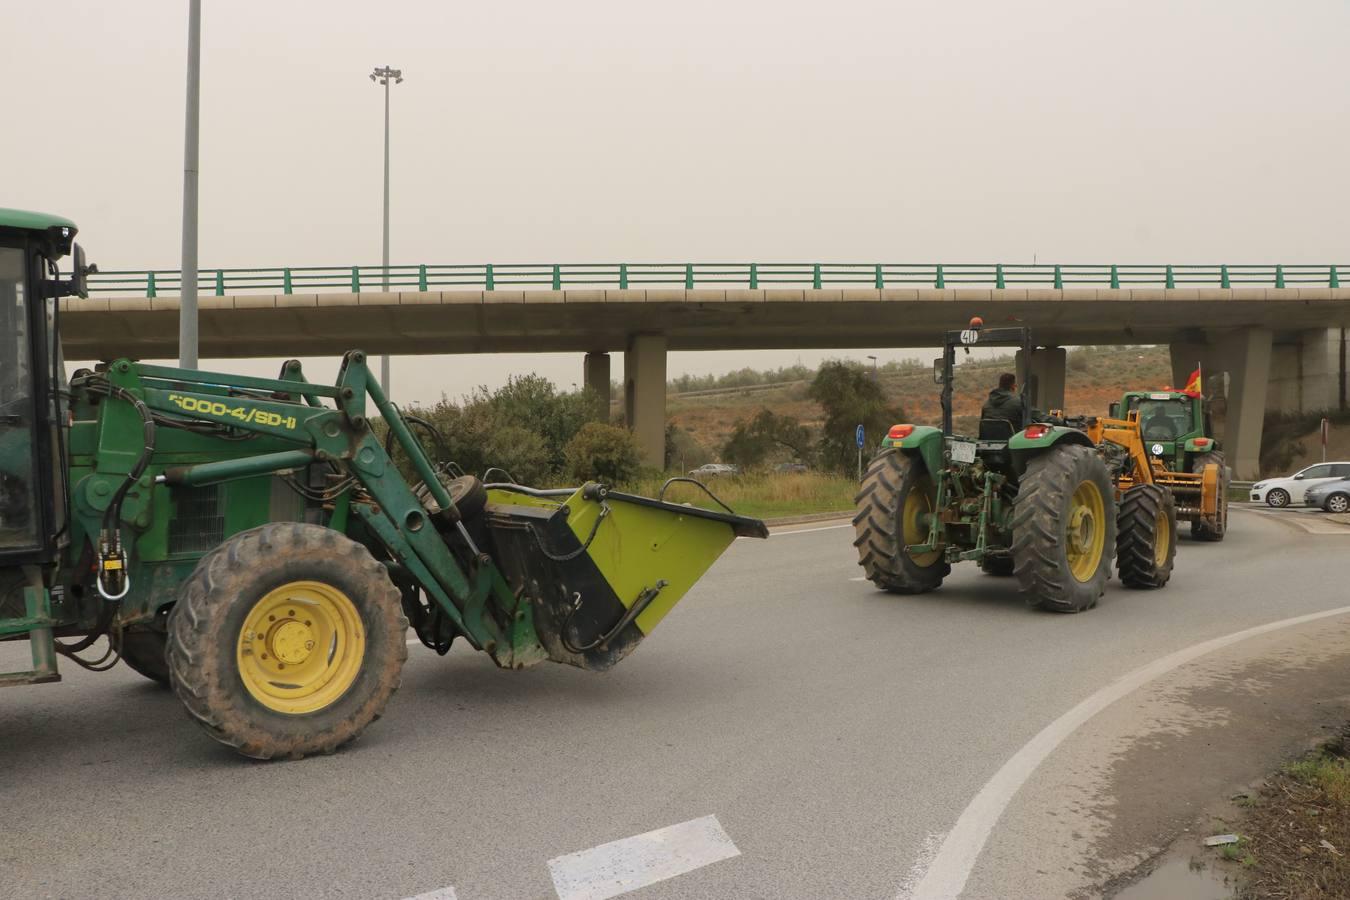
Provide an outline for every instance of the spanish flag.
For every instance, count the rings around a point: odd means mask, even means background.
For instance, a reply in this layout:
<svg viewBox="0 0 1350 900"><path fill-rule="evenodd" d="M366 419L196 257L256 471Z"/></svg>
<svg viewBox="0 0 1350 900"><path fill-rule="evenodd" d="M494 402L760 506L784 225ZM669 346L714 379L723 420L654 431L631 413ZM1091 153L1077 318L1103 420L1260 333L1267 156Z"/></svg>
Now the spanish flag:
<svg viewBox="0 0 1350 900"><path fill-rule="evenodd" d="M1191 397L1198 397L1202 395L1202 375L1201 368L1199 366L1190 375L1186 384L1182 392Z"/></svg>

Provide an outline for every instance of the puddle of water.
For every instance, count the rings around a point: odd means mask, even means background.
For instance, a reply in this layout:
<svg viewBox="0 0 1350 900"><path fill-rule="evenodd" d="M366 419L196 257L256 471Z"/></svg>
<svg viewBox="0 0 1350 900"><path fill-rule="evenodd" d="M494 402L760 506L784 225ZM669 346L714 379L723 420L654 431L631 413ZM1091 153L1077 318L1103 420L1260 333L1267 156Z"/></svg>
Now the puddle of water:
<svg viewBox="0 0 1350 900"><path fill-rule="evenodd" d="M1232 900L1236 895L1237 885L1225 874L1217 871L1203 860L1173 857L1165 861L1146 877L1114 895L1113 900Z"/></svg>

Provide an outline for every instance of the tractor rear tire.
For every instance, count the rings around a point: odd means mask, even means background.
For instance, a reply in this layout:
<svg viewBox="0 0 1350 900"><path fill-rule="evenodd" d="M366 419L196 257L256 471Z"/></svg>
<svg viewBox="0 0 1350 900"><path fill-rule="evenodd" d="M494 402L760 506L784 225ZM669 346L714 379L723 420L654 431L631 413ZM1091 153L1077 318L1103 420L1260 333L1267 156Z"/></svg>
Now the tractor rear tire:
<svg viewBox="0 0 1350 900"><path fill-rule="evenodd" d="M1194 457L1190 471L1194 473L1202 473L1207 465L1214 464L1219 466L1219 485L1216 524L1212 525L1202 519L1196 519L1191 521L1191 534L1193 539L1201 541L1212 542L1222 541L1226 533L1228 514L1228 503L1229 471L1225 464L1224 455L1220 450Z"/></svg>
<svg viewBox="0 0 1350 900"><path fill-rule="evenodd" d="M1103 459L1091 448L1077 444L1060 444L1032 458L1021 478L1012 521L1014 567L1021 592L1029 607L1072 614L1095 607L1107 584L1116 535L1114 490Z"/></svg>
<svg viewBox="0 0 1350 900"><path fill-rule="evenodd" d="M120 656L129 668L141 675L162 685L168 685L170 680L168 663L166 657L167 635L162 631L151 629L125 632L121 635L120 648Z"/></svg>
<svg viewBox="0 0 1350 900"><path fill-rule="evenodd" d="M854 545L867 578L879 587L895 593L920 594L937 589L951 570L939 551L915 556L904 552L905 545L926 542L930 527L921 517L933 511L934 491L931 478L921 460L889 448L871 461L855 500L857 512L852 520L856 534Z"/></svg>
<svg viewBox="0 0 1350 900"><path fill-rule="evenodd" d="M1156 485L1145 484L1135 486L1126 491L1121 501L1118 514L1117 565L1121 582L1126 587L1138 589L1159 589L1166 585L1172 573L1177 543L1175 499L1170 492Z"/></svg>
<svg viewBox="0 0 1350 900"><path fill-rule="evenodd" d="M383 566L362 545L331 529L304 523L273 523L236 534L203 557L183 587L169 620L168 660L171 682L188 713L210 736L248 757L298 759L313 753L331 753L353 740L380 715L398 687L407 653L405 620L400 595Z"/></svg>

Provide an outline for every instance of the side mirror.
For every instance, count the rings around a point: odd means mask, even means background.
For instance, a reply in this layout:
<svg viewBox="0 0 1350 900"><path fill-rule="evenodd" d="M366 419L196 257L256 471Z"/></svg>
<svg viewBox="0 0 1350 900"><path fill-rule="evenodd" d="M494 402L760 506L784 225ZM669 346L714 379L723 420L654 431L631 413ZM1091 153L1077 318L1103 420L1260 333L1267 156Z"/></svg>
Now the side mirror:
<svg viewBox="0 0 1350 900"><path fill-rule="evenodd" d="M1304 473L1300 472L1293 476L1294 480L1302 480L1306 477Z"/></svg>
<svg viewBox="0 0 1350 900"><path fill-rule="evenodd" d="M935 384L941 385L945 383L945 372L944 361L941 357L933 361L933 379Z"/></svg>
<svg viewBox="0 0 1350 900"><path fill-rule="evenodd" d="M85 253L80 244L74 243L72 251L72 263L73 267L71 287L72 293L82 298L88 298L87 275L97 271L97 267L87 265Z"/></svg>
<svg viewBox="0 0 1350 900"><path fill-rule="evenodd" d="M1115 419L1119 419L1120 409L1120 402L1114 402L1109 405L1108 417Z"/></svg>

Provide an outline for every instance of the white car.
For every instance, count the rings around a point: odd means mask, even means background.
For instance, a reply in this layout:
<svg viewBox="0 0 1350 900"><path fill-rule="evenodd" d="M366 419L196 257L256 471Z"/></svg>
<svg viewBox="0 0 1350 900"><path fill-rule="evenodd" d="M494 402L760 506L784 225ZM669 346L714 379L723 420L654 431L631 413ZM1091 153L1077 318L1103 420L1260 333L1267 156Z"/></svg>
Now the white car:
<svg viewBox="0 0 1350 900"><path fill-rule="evenodd" d="M1279 508L1287 507L1292 504L1303 504L1306 491L1315 485L1339 479L1350 477L1350 462L1329 462L1312 465L1288 477L1269 479L1256 482L1251 488L1251 501L1256 502L1264 502L1272 507Z"/></svg>

